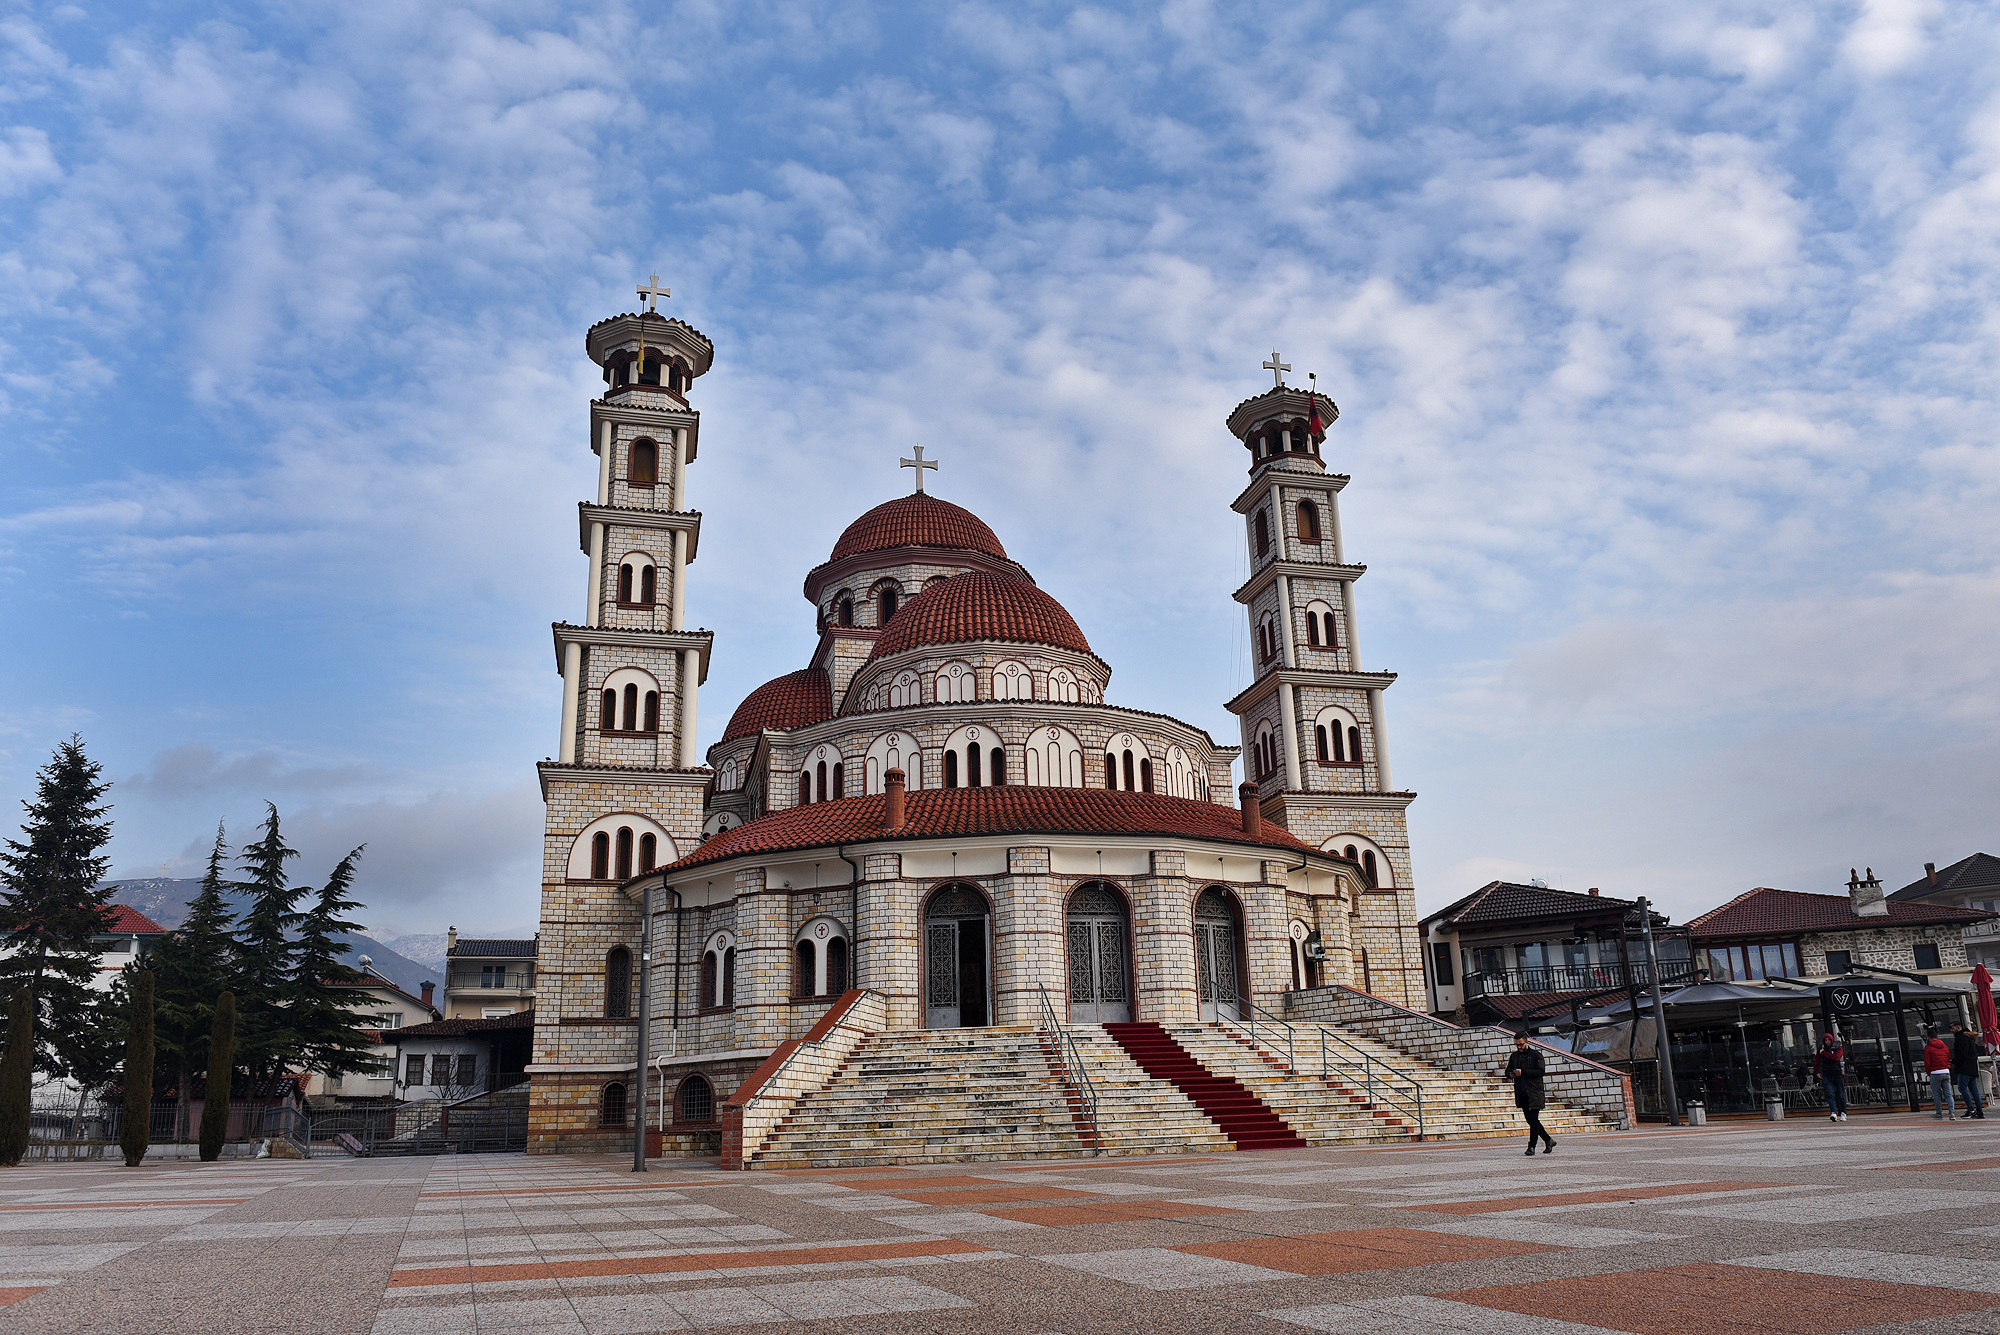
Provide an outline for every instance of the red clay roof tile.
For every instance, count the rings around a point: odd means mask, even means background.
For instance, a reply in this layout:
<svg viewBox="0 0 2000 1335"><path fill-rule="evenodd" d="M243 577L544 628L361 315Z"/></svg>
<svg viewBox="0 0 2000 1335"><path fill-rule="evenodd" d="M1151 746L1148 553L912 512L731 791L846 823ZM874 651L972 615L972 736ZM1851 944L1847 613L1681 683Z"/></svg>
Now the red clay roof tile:
<svg viewBox="0 0 2000 1335"><path fill-rule="evenodd" d="M782 676L757 687L741 703L731 717L721 741L726 742L767 729L794 729L809 726L833 717L829 676L823 669L810 668Z"/></svg>
<svg viewBox="0 0 2000 1335"><path fill-rule="evenodd" d="M916 493L878 505L850 524L837 541L829 562L853 555L908 546L924 546L972 550L1006 560L1006 552L993 531L982 520L961 507L928 494Z"/></svg>
<svg viewBox="0 0 2000 1335"><path fill-rule="evenodd" d="M108 931L123 934L164 934L169 930L132 907L120 904L113 904L106 906L111 918Z"/></svg>
<svg viewBox="0 0 2000 1335"><path fill-rule="evenodd" d="M1889 912L1884 916L1861 917L1854 914L1848 895L1817 894L1762 887L1750 890L1717 908L1688 921L1689 935L1702 939L1848 930L1917 925L1963 925L1995 918L1993 913L1934 904L1887 900Z"/></svg>
<svg viewBox="0 0 2000 1335"><path fill-rule="evenodd" d="M1048 645L1086 654L1093 652L1071 615L1052 597L1025 580L978 571L957 575L930 585L902 607L880 634L870 655L871 662L915 647L986 641Z"/></svg>

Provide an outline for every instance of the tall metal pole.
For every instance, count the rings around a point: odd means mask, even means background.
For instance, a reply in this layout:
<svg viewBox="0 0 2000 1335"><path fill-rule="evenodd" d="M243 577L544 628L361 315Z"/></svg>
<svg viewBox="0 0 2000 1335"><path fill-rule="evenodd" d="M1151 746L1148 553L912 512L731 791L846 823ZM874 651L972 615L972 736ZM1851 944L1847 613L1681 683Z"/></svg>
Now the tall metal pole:
<svg viewBox="0 0 2000 1335"><path fill-rule="evenodd" d="M633 1148L633 1171L646 1172L646 1126L647 1114L646 1077L650 1020L650 989L652 925L652 891L650 886L642 892L642 913L636 1075L635 1083L637 1098L633 1102L636 1112Z"/></svg>
<svg viewBox="0 0 2000 1335"><path fill-rule="evenodd" d="M1659 1076L1663 1087L1663 1098L1670 1126L1680 1126L1679 1104L1671 1061L1670 1044L1664 1009L1662 980L1652 931L1649 901L1643 896L1636 900L1636 907L1640 917L1647 961L1651 977Z"/></svg>

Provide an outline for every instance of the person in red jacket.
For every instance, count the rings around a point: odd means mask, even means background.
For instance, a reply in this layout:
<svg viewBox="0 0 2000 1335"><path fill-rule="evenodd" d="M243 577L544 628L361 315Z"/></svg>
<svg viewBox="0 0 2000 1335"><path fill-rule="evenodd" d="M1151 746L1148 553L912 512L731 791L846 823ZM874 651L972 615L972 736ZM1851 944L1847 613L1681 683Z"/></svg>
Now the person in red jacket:
<svg viewBox="0 0 2000 1335"><path fill-rule="evenodd" d="M1823 1033L1815 1064L1820 1079L1826 1091L1829 1110L1829 1121L1844 1122L1847 1116L1847 1103L1844 1064L1844 1046L1832 1030Z"/></svg>
<svg viewBox="0 0 2000 1335"><path fill-rule="evenodd" d="M1923 1051L1923 1064L1929 1080L1934 1108L1934 1120L1957 1120L1952 1088L1951 1049L1933 1028Z"/></svg>

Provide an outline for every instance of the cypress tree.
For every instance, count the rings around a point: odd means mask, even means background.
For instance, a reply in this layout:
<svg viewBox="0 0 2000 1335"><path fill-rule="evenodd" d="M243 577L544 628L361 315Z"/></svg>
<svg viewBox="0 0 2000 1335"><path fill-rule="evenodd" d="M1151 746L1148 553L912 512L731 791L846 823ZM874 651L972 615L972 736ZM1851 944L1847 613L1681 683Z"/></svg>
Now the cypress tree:
<svg viewBox="0 0 2000 1335"><path fill-rule="evenodd" d="M128 1039L124 1077L124 1102L120 1144L127 1167L139 1167L149 1146L155 1057L154 1026L154 977L151 970L139 969L132 981Z"/></svg>
<svg viewBox="0 0 2000 1335"><path fill-rule="evenodd" d="M296 1042L295 1054L301 1066L336 1080L344 1074L378 1069L372 1040L360 1030L368 1018L353 1007L354 985L364 976L341 959L353 949L340 935L362 931L362 925L345 917L360 904L348 897L362 848L356 848L339 862L302 920L296 944L296 959L288 1017Z"/></svg>
<svg viewBox="0 0 2000 1335"><path fill-rule="evenodd" d="M233 916L225 895L230 886L224 874L226 856L225 833L220 824L200 889L188 905L189 910L180 927L159 942L152 957L156 978L157 1040L165 1071L174 1075L179 1110L176 1139L185 1135L192 1075L205 1064L216 996L230 985L236 965Z"/></svg>
<svg viewBox="0 0 2000 1335"><path fill-rule="evenodd" d="M214 1010L214 1022L208 1049L205 1102L200 1128L199 1155L202 1162L213 1162L219 1158L226 1138L235 1062L236 1001L233 994L225 991L218 997Z"/></svg>
<svg viewBox="0 0 2000 1335"><path fill-rule="evenodd" d="M72 735L39 772L36 798L23 804L29 816L22 826L23 840L9 840L0 856L0 990L28 989L40 1008L34 1067L54 1076L66 1076L95 1038L93 984L103 949L94 938L108 931L110 889L100 885L110 861L100 852L111 836L100 766L85 755L80 738Z"/></svg>
<svg viewBox="0 0 2000 1335"><path fill-rule="evenodd" d="M28 1146L32 1078L34 1066L34 1002L32 993L24 987L14 991L10 1008L6 1050L0 1057L0 1166L11 1167L18 1165Z"/></svg>
<svg viewBox="0 0 2000 1335"><path fill-rule="evenodd" d="M296 907L306 888L290 885L285 863L299 855L282 841L278 810L269 803L262 838L244 848L238 857L249 877L238 885L251 897L237 934L239 966L234 989L240 1010L236 1063L247 1067L254 1078L280 1075L287 1060L296 1060L298 1040L291 1023L290 1002L294 993L296 948L292 937L304 918Z"/></svg>

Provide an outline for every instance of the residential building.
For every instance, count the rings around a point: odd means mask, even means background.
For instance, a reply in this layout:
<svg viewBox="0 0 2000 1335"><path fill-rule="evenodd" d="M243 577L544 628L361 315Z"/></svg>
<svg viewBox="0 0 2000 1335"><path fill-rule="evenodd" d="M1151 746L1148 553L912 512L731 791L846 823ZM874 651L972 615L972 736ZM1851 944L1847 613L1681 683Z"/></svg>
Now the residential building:
<svg viewBox="0 0 2000 1335"><path fill-rule="evenodd" d="M454 926L447 933L446 974L443 1002L444 1019L494 1019L534 1008L535 973L540 934L528 939L460 938Z"/></svg>
<svg viewBox="0 0 2000 1335"><path fill-rule="evenodd" d="M1940 870L1932 863L1926 863L1924 876L1888 896L1892 902L1917 902L1955 905L1962 908L1987 911L2000 910L2000 859L1983 853L1975 853ZM1994 974L2000 975L2000 919L1966 925L1962 933L1969 965L1983 964Z"/></svg>
<svg viewBox="0 0 2000 1335"><path fill-rule="evenodd" d="M1648 987L1653 979L1638 926L1636 901L1601 895L1596 887L1583 894L1553 889L1536 880L1526 884L1494 881L1420 922L1425 942L1426 981L1432 1012L1478 1023L1518 1024L1534 1018L1567 1015L1567 1004L1590 1005L1616 999L1617 990ZM1666 915L1653 914L1655 946L1666 983L1677 986L1691 980L1686 929L1669 927Z"/></svg>
<svg viewBox="0 0 2000 1335"><path fill-rule="evenodd" d="M98 957L97 972L91 983L94 990L107 991L128 964L151 953L169 933L167 929L132 907L120 904L107 905L112 920L107 930L92 937L103 953Z"/></svg>
<svg viewBox="0 0 2000 1335"><path fill-rule="evenodd" d="M455 1100L503 1088L526 1079L535 1021L533 1009L487 1018L448 1018L403 1029L387 1036L396 1048L394 1091L398 1100Z"/></svg>
<svg viewBox="0 0 2000 1335"><path fill-rule="evenodd" d="M364 956L359 963L364 971L361 980L335 985L348 996L348 1005L367 1014L370 1022L365 1031L374 1043L373 1053L380 1065L374 1072L351 1073L333 1080L317 1072L306 1078L305 1093L311 1099L349 1101L383 1101L395 1098L396 1050L394 1036L401 1030L440 1020L442 1014L433 1002L434 983L424 982L420 996L413 996L385 978L367 971L369 962Z"/></svg>

